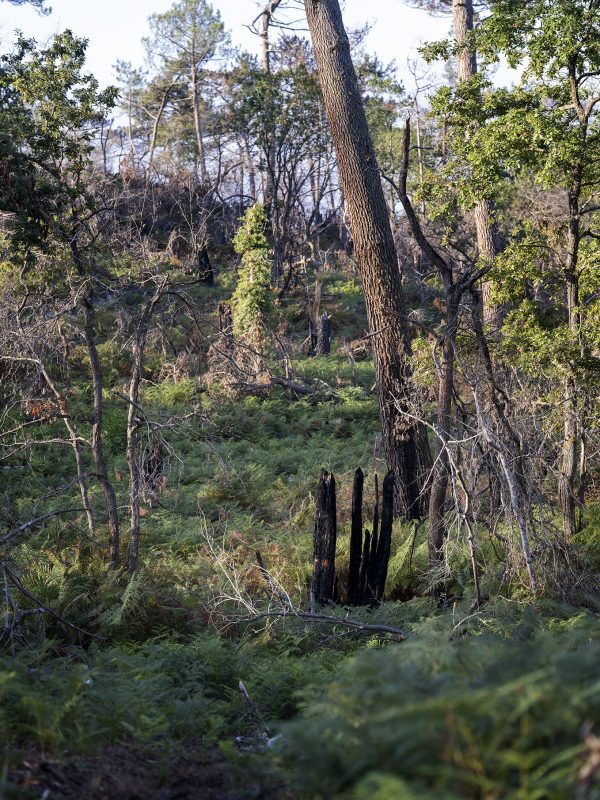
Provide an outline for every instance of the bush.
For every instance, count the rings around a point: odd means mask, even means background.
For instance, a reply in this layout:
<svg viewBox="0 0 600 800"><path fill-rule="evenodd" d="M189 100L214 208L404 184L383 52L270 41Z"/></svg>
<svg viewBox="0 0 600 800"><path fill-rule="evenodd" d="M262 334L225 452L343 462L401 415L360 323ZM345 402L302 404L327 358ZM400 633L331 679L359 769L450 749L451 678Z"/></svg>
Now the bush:
<svg viewBox="0 0 600 800"><path fill-rule="evenodd" d="M447 615L420 626L418 638L378 651L369 651L350 661L318 701L312 703L302 719L289 724L284 733L290 745L290 758L302 768L296 772L299 783L317 798L412 798L443 799L494 798L561 800L576 796L576 771L585 756L580 738L581 725L600 716L600 682L596 668L600 657L600 627L596 618L582 615L558 624L551 634L532 611L515 627L513 640L486 631L485 616L475 626L461 625L453 630ZM599 782L588 798L600 798Z"/></svg>

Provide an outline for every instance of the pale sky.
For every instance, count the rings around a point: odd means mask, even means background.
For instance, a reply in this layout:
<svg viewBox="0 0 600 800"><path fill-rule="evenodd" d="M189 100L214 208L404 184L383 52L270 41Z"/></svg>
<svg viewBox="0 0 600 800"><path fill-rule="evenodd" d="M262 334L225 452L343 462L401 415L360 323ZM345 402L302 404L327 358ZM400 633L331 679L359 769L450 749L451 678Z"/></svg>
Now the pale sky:
<svg viewBox="0 0 600 800"><path fill-rule="evenodd" d="M31 6L15 6L0 0L0 36L2 48L6 50L15 29L21 29L26 36L35 38L42 44L50 35L70 27L75 34L89 39L88 56L88 68L104 86L114 81L113 64L119 59L132 62L134 66L141 66L144 54L140 41L147 32L146 18L153 12L163 12L172 4L171 0L48 0L54 12L48 17L40 17ZM407 67L407 59L414 60L420 43L446 37L451 22L448 17L431 18L426 12L407 7L401 0L346 0L344 16L347 27L358 27L369 21L374 25L367 41L367 51L377 54L384 62L395 60L406 89L411 94L414 88L413 79ZM257 39L244 26L250 23L263 5L255 0L212 0L213 7L219 10L234 43L252 51L257 51Z"/></svg>

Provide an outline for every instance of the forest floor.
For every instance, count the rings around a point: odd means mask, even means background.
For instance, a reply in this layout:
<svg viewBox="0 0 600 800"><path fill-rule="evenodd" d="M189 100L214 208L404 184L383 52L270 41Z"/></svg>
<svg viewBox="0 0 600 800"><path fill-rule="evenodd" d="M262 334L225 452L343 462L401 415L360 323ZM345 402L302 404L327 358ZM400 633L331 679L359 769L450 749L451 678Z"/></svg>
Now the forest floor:
<svg viewBox="0 0 600 800"><path fill-rule="evenodd" d="M80 756L60 760L43 755L38 751L31 751L11 772L10 779L15 796L67 800L148 800L199 800L236 800L240 794L234 790L228 762L216 747L208 749L202 741L191 742L176 755L159 749L149 752L118 745L109 746L100 756ZM264 792L256 797L273 798L284 796Z"/></svg>
<svg viewBox="0 0 600 800"><path fill-rule="evenodd" d="M164 356L152 352L144 388L145 413L159 422L191 416L182 427L166 426L173 455L159 503L144 505L140 571L135 576L115 575L106 567L105 530L100 526L98 555L83 574L77 566L77 521L51 521L22 543L14 559L29 590L48 607L102 638L83 637L48 616L34 615L17 656L0 655L0 729L11 746L0 765L0 800L76 800L259 800L535 800L600 799L600 623L594 585L583 585L578 595L531 597L516 573L507 577L509 525L501 529L503 541L478 530L478 548L486 606L474 611L469 551L458 534L448 542L453 566L441 594L431 594L425 526L395 524L385 603L379 608L330 609L331 614L394 626L407 633L399 644L334 625L323 626L292 619L277 623L232 624L241 607L223 598L230 590L223 567L255 604L266 603L264 582L255 561L259 549L270 571L300 605L305 601L311 566L315 489L322 466L335 473L338 486L338 569L343 592L348 560L352 478L357 466L365 471L365 524L373 506L373 474L386 471L377 445L378 417L371 359L351 360L342 345L365 334L366 322L358 285L349 275L326 275L324 302L332 315L335 348L331 355L311 359L297 351L292 362L297 379L321 379L335 390L335 399L297 397L278 386L263 396L233 396L191 374L163 380ZM15 465L1 498L21 515L72 476L71 456L63 449ZM129 364L107 339L102 348L107 380L105 438L121 509L128 508L125 449L126 407L110 391L123 385ZM591 507L576 555L600 572L599 509ZM301 298L292 296L283 308L292 338L302 340L305 326ZM73 408L84 419L89 386L82 380L74 391ZM224 288L203 290L202 312L213 315ZM243 679L260 718L240 696L239 681ZM260 747L266 725L277 745ZM97 486L91 500L102 507ZM102 323L110 330L110 312Z"/></svg>

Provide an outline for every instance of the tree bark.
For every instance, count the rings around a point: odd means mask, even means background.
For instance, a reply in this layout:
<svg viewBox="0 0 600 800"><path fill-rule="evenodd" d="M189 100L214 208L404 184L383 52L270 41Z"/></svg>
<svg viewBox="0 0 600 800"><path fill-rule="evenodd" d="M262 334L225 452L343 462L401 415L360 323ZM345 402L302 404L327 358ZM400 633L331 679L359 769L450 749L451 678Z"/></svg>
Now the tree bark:
<svg viewBox="0 0 600 800"><path fill-rule="evenodd" d="M335 557L337 533L336 488L334 476L323 469L321 475L316 502L316 514L314 534L314 550L313 569L311 585L311 595L317 603L326 603L332 600L333 596L335 576Z"/></svg>
<svg viewBox="0 0 600 800"><path fill-rule="evenodd" d="M172 87L170 85L163 93L158 111L153 121L149 150L146 178L146 182L149 183L151 177L151 173L160 124L165 110L169 94Z"/></svg>
<svg viewBox="0 0 600 800"><path fill-rule="evenodd" d="M355 473L352 500L352 515L350 545L350 553L348 579L348 603L352 605L358 605L361 601L360 575L361 571L361 560L363 548L362 544L363 534L362 506L363 498L364 476L362 471L359 467Z"/></svg>
<svg viewBox="0 0 600 800"><path fill-rule="evenodd" d="M575 534L577 528L576 519L576 494L575 487L577 475L577 457L581 435L578 417L578 389L574 374L570 373L565 379L563 391L564 413L562 450L559 480L559 500L561 508L564 535L569 537ZM579 307L579 286L578 269L580 233L579 195L581 191L582 173L581 161L574 168L573 180L569 193L569 224L567 260L564 271L566 290L566 301L569 331L576 341L579 337L581 318Z"/></svg>
<svg viewBox="0 0 600 800"><path fill-rule="evenodd" d="M377 562L375 584L375 600L381 601L384 595L391 549L391 544L393 517L394 489L394 476L392 472L388 472L383 482L382 499L382 508L381 527L376 554Z"/></svg>
<svg viewBox="0 0 600 800"><path fill-rule="evenodd" d="M415 423L402 412L415 406L415 397L410 368L410 348L401 279L396 251L374 149L368 127L338 0L304 0L325 106L336 151L340 178L349 214L355 250L361 272L368 318L374 350L381 425L388 464L396 479L396 513L409 520L419 516L419 473L416 446L427 441L417 436Z"/></svg>
<svg viewBox="0 0 600 800"><path fill-rule="evenodd" d="M320 316L316 348L316 354L321 355L328 355L331 351L331 323L329 314L325 312Z"/></svg>

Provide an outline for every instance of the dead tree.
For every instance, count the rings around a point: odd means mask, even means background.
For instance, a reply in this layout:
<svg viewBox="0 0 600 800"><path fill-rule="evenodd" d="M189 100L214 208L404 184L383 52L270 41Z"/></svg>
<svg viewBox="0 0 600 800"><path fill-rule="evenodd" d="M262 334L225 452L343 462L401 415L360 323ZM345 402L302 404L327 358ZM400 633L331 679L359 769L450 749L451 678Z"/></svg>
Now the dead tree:
<svg viewBox="0 0 600 800"><path fill-rule="evenodd" d="M313 568L311 586L311 599L318 603L327 603L333 599L335 576L335 557L337 533L336 489L334 475L322 469L316 501L316 514L314 534L314 549Z"/></svg>
<svg viewBox="0 0 600 800"><path fill-rule="evenodd" d="M362 521L362 510L364 479L362 470L358 469L355 474L352 505L352 522L350 544L350 556L347 600L349 605L372 605L381 601L384 594L391 548L391 541L394 510L394 475L390 471L384 480L382 503L381 530L379 532L379 490L377 474L375 478L375 498L373 535L366 529L363 536Z"/></svg>
<svg viewBox="0 0 600 800"><path fill-rule="evenodd" d="M209 255L207 247L204 246L199 249L197 256L198 276L201 282L209 286L214 285L214 270Z"/></svg>
<svg viewBox="0 0 600 800"><path fill-rule="evenodd" d="M319 322L319 327L317 335L316 352L319 355L328 355L331 351L331 326L330 317L328 313L324 311Z"/></svg>
<svg viewBox="0 0 600 800"><path fill-rule="evenodd" d="M378 603L383 599L387 577L388 567L391 549L391 543L393 519L394 487L394 476L392 472L388 472L383 483L381 529L376 554L376 566L374 570L375 576L375 599Z"/></svg>
<svg viewBox="0 0 600 800"><path fill-rule="evenodd" d="M352 501L352 516L350 546L350 555L348 579L348 604L357 605L361 600L361 586L360 582L361 562L363 552L362 540L363 530L362 512L364 477L362 470L358 468L355 472Z"/></svg>

